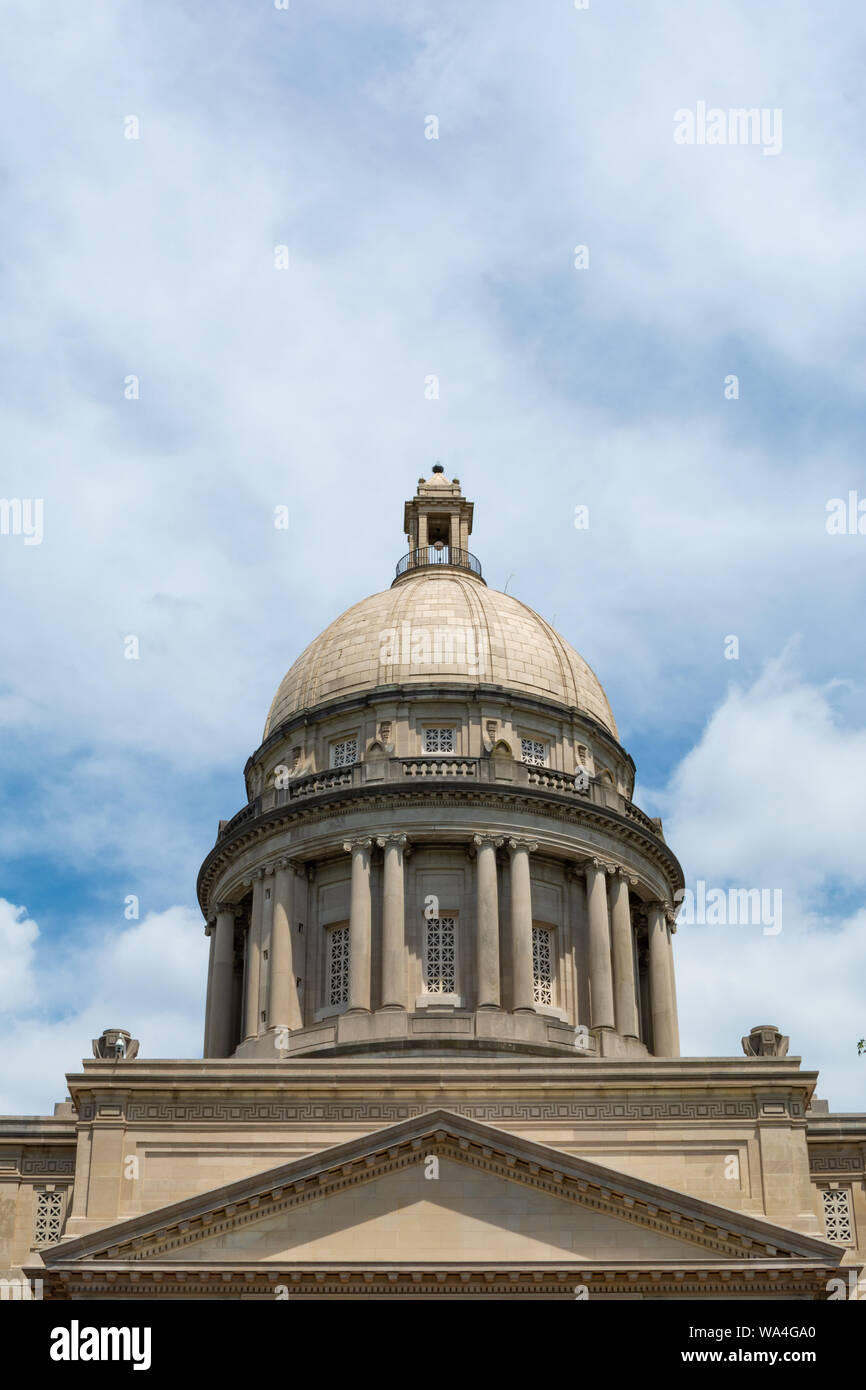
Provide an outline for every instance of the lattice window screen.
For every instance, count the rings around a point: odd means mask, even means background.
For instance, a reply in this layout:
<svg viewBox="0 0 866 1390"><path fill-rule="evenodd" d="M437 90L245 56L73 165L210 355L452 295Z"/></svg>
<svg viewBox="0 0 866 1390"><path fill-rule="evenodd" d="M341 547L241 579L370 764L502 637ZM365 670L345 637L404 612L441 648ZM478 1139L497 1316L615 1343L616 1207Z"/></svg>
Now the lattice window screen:
<svg viewBox="0 0 866 1390"><path fill-rule="evenodd" d="M532 927L532 938L534 987L534 1002L551 1006L553 1002L553 965L551 945L551 932L546 928Z"/></svg>
<svg viewBox="0 0 866 1390"><path fill-rule="evenodd" d="M426 992L434 994L456 994L456 919L452 917L435 917L426 919L425 984Z"/></svg>
<svg viewBox="0 0 866 1390"><path fill-rule="evenodd" d="M520 738L522 762L538 766L544 766L546 762L546 745L542 742L532 739Z"/></svg>
<svg viewBox="0 0 866 1390"><path fill-rule="evenodd" d="M455 732L453 728L427 728L424 732L424 752L429 753L453 753L455 749Z"/></svg>
<svg viewBox="0 0 866 1390"><path fill-rule="evenodd" d="M64 1195L62 1191L44 1192L36 1192L35 1237L35 1245L40 1246L55 1244L60 1238L62 1222Z"/></svg>
<svg viewBox="0 0 866 1390"><path fill-rule="evenodd" d="M335 768L350 766L358 761L358 742L357 738L342 740L332 745L331 752L331 766Z"/></svg>
<svg viewBox="0 0 866 1390"><path fill-rule="evenodd" d="M854 1243L853 1218L850 1189L846 1187L837 1189L825 1189L821 1192L826 1233L828 1240L849 1245Z"/></svg>
<svg viewBox="0 0 866 1390"><path fill-rule="evenodd" d="M328 982L327 1001L329 1005L342 1005L348 1003L349 991L349 956L350 948L348 927L330 929L328 933Z"/></svg>

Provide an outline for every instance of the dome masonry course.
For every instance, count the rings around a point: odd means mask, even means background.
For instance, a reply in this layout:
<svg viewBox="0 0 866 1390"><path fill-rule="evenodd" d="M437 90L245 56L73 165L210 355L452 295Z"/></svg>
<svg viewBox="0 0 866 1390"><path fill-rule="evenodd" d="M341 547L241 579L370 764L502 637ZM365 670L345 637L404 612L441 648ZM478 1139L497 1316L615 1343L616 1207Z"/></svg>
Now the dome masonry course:
<svg viewBox="0 0 866 1390"><path fill-rule="evenodd" d="M344 696L393 685L429 685L431 681L456 685L494 685L584 711L617 738L616 723L601 683L581 656L548 622L515 597L487 588L477 577L434 563L428 568L416 567L390 589L359 601L328 626L296 660L279 686L265 723L264 738L298 712Z"/></svg>

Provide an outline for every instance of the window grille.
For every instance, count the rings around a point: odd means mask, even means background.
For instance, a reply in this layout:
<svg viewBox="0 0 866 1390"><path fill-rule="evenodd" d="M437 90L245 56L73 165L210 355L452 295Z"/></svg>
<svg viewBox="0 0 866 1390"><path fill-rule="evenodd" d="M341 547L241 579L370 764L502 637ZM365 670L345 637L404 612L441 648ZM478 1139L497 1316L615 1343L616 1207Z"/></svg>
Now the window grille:
<svg viewBox="0 0 866 1390"><path fill-rule="evenodd" d="M425 984L426 992L432 994L456 994L456 919L452 917L434 917L426 920L425 963Z"/></svg>
<svg viewBox="0 0 866 1390"><path fill-rule="evenodd" d="M532 936L534 990L534 1002L538 1004L553 1005L553 967L551 945L551 933L547 928L533 927Z"/></svg>
<svg viewBox="0 0 866 1390"><path fill-rule="evenodd" d="M351 738L333 744L331 748L331 768L350 766L358 762L358 738Z"/></svg>
<svg viewBox="0 0 866 1390"><path fill-rule="evenodd" d="M846 1187L835 1189L823 1189L821 1193L826 1234L829 1241L848 1245L853 1244L853 1225L850 1189Z"/></svg>
<svg viewBox="0 0 866 1390"><path fill-rule="evenodd" d="M427 728L424 732L424 753L453 753L455 749L455 732L453 728Z"/></svg>
<svg viewBox="0 0 866 1390"><path fill-rule="evenodd" d="M546 746L543 742L526 738L521 738L521 755L523 763L539 766L544 766L546 762Z"/></svg>
<svg viewBox="0 0 866 1390"><path fill-rule="evenodd" d="M327 999L328 1005L338 1006L348 1004L349 990L349 926L331 929L328 933L328 951L327 974L328 978Z"/></svg>
<svg viewBox="0 0 866 1390"><path fill-rule="evenodd" d="M63 1191L42 1191L36 1193L35 1238L35 1245L40 1246L55 1244L60 1238L62 1222L63 1204Z"/></svg>

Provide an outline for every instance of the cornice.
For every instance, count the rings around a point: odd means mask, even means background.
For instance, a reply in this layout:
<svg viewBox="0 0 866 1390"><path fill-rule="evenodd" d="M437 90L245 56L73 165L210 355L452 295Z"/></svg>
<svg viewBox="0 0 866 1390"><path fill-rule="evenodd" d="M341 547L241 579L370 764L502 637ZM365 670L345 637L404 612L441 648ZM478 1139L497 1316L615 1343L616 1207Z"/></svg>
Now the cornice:
<svg viewBox="0 0 866 1390"><path fill-rule="evenodd" d="M78 1271L47 1271L41 1266L25 1270L29 1277L42 1279L47 1299L58 1301L118 1296L172 1300L237 1297L276 1298L278 1286L286 1286L290 1298L417 1297L423 1300L474 1296L573 1301L580 1285L590 1301L631 1296L690 1298L779 1298L786 1293L797 1299L825 1299L829 1265L750 1262L749 1268L723 1267L707 1261L696 1265L681 1261L677 1267L574 1264L554 1270L540 1266L417 1265L389 1266L330 1264L319 1267L256 1270L234 1264L213 1269L175 1264L138 1269L103 1261L83 1264Z"/></svg>
<svg viewBox="0 0 866 1390"><path fill-rule="evenodd" d="M338 819L354 808L382 809L401 804L437 810L473 806L509 809L512 813L529 812L571 825L614 830L619 838L644 853L663 872L671 888L671 896L686 883L677 857L663 841L617 811L594 803L576 802L566 794L532 787L521 788L520 793L495 789L495 784L464 786L438 781L436 786L408 787L402 783L330 789L304 799L303 806L291 804L272 808L247 821L211 849L202 864L197 881L197 895L204 917L209 918L208 904L212 886L223 865L228 864L237 853L282 826L319 824L331 818Z"/></svg>
<svg viewBox="0 0 866 1390"><path fill-rule="evenodd" d="M756 1059L733 1058L621 1059L590 1057L455 1058L447 1060L397 1056L387 1058L310 1056L289 1061L256 1059L136 1060L118 1067L111 1061L84 1060L82 1072L67 1075L68 1088L79 1107L88 1099L147 1096L163 1105L194 1100L205 1107L217 1101L239 1107L264 1103L311 1105L326 1101L341 1113L349 1106L357 1118L398 1119L393 1108L412 1104L415 1114L424 1112L423 1094L460 1096L451 1108L498 1114L504 1124L516 1107L522 1107L524 1119L578 1118L578 1105L586 1122L654 1122L666 1118L676 1122L757 1119L764 1096L788 1092L798 1111L797 1118L805 1126L805 1109L817 1081L817 1072L802 1071L799 1057ZM279 1117L262 1113L262 1123ZM786 1105L786 1125L794 1118ZM748 1108L736 1111L742 1098Z"/></svg>

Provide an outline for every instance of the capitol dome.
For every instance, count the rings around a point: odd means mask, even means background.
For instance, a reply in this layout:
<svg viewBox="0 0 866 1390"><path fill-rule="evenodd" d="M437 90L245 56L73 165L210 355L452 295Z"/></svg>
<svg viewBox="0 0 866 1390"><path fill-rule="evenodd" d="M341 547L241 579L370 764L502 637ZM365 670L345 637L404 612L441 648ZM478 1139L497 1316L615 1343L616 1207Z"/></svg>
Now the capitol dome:
<svg viewBox="0 0 866 1390"><path fill-rule="evenodd" d="M603 688L588 664L550 624L517 598L488 588L477 574L436 562L406 569L390 589L359 601L328 626L304 651L281 682L267 717L264 738L297 713L336 699L385 686L484 685L505 688L575 709L589 716L618 738L616 724Z"/></svg>
<svg viewBox="0 0 866 1390"><path fill-rule="evenodd" d="M407 547L389 589L361 600L330 624L293 664L273 699L262 741L243 768L248 801L220 830L199 874L199 901L215 932L206 1020L207 1056L259 1057L441 1050L629 1057L676 1056L678 1045L669 918L683 874L655 822L632 803L635 771L600 683L586 662L550 624L517 598L488 588L470 544L474 506L438 464L404 506Z"/></svg>

